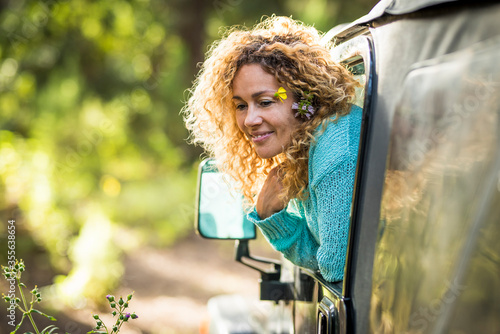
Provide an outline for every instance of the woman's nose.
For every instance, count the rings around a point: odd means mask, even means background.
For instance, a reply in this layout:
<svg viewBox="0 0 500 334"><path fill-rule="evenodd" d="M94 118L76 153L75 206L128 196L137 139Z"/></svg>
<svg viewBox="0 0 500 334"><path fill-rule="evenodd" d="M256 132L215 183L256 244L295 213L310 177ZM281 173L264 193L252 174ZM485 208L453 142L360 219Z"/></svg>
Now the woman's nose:
<svg viewBox="0 0 500 334"><path fill-rule="evenodd" d="M262 124L263 119L259 111L256 107L249 106L248 109L245 119L244 123L246 127L253 127Z"/></svg>

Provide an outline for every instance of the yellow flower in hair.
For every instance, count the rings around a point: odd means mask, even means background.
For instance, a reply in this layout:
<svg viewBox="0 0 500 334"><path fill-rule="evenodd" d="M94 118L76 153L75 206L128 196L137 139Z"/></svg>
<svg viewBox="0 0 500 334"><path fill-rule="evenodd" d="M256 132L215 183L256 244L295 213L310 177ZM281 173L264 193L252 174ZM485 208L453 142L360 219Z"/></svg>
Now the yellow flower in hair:
<svg viewBox="0 0 500 334"><path fill-rule="evenodd" d="M275 94L274 92L274 96L278 98L283 104L285 99L286 101L287 97L286 90L282 87L281 86Z"/></svg>

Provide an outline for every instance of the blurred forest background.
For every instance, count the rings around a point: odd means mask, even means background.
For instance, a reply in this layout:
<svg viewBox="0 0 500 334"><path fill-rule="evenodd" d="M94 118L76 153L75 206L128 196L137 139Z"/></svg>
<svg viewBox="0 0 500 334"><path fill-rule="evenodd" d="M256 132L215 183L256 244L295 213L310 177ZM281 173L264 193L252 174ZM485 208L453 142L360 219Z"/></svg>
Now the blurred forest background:
<svg viewBox="0 0 500 334"><path fill-rule="evenodd" d="M193 216L197 166L202 152L186 142L187 134L179 112L209 44L219 37L220 28L236 24L251 26L260 20L262 16L271 14L291 16L326 32L337 24L349 22L368 13L376 0L329 1L325 0L96 0L0 0L0 263L7 264L7 223L10 218L16 221L16 255L28 263L26 277L35 283L49 287L46 291L57 304L75 308L98 304L106 294L117 290L124 280L126 256L144 260L140 255L143 249L167 251L193 234ZM6 328L3 319L0 328Z"/></svg>

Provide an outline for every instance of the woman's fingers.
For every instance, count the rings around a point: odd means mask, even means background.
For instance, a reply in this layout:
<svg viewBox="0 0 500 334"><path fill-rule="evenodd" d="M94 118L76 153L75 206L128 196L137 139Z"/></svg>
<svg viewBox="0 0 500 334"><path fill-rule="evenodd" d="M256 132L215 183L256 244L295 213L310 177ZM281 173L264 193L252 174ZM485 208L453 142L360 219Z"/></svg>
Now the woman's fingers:
<svg viewBox="0 0 500 334"><path fill-rule="evenodd" d="M260 218L263 219L267 218L273 214L282 210L286 206L286 202L279 198L282 188L283 188L278 174L278 167L274 167L270 172L260 192L258 197L256 206L257 212Z"/></svg>

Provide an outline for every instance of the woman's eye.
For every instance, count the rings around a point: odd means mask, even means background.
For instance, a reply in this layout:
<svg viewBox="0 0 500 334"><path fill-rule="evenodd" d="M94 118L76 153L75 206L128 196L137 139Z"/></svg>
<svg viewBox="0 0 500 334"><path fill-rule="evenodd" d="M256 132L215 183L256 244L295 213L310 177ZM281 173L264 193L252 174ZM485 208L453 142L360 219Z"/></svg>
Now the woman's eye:
<svg viewBox="0 0 500 334"><path fill-rule="evenodd" d="M235 106L236 110L242 110L246 108L246 105L244 104L238 104Z"/></svg>
<svg viewBox="0 0 500 334"><path fill-rule="evenodd" d="M263 107L267 107L271 105L274 101L268 100L264 100L260 102L260 106Z"/></svg>

